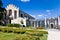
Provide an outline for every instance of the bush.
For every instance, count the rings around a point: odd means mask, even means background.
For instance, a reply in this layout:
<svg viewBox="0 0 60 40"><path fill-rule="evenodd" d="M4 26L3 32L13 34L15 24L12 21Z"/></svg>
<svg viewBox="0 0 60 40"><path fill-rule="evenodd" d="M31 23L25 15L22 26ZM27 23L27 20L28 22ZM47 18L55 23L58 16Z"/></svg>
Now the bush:
<svg viewBox="0 0 60 40"><path fill-rule="evenodd" d="M15 28L16 27L20 27L20 24L13 24Z"/></svg>
<svg viewBox="0 0 60 40"><path fill-rule="evenodd" d="M18 33L19 34L20 33L20 29L14 29L14 33Z"/></svg>
<svg viewBox="0 0 60 40"><path fill-rule="evenodd" d="M5 32L12 33L10 32L18 33L19 35L19 33L23 34L27 31L26 30L18 28L8 27L6 27L2 28L1 26L0 31Z"/></svg>
<svg viewBox="0 0 60 40"><path fill-rule="evenodd" d="M8 27L14 27L14 25L12 24L8 24Z"/></svg>
<svg viewBox="0 0 60 40"><path fill-rule="evenodd" d="M1 27L0 30L3 32L13 32L13 28L8 27L4 28Z"/></svg>
<svg viewBox="0 0 60 40"><path fill-rule="evenodd" d="M18 33L19 35L19 33L23 34L27 31L22 29L21 29L17 28L19 29L14 29L14 33Z"/></svg>
<svg viewBox="0 0 60 40"><path fill-rule="evenodd" d="M35 27L38 29L44 29L44 27Z"/></svg>
<svg viewBox="0 0 60 40"><path fill-rule="evenodd" d="M27 30L26 33L31 35L32 36L43 36L43 33L35 30Z"/></svg>
<svg viewBox="0 0 60 40"><path fill-rule="evenodd" d="M7 32L9 33L13 32L13 27L7 27Z"/></svg>
<svg viewBox="0 0 60 40"><path fill-rule="evenodd" d="M48 34L48 31L38 31L41 32L43 34Z"/></svg>
<svg viewBox="0 0 60 40"><path fill-rule="evenodd" d="M8 24L8 27L20 27L20 24Z"/></svg>
<svg viewBox="0 0 60 40"><path fill-rule="evenodd" d="M22 36L18 36L12 40L40 40L40 37L37 37L29 35L26 35Z"/></svg>

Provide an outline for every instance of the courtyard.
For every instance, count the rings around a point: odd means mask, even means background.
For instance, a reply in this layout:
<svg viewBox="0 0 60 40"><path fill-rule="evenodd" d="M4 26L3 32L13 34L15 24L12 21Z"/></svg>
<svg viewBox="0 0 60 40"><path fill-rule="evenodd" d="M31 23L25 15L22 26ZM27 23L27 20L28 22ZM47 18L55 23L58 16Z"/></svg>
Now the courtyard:
<svg viewBox="0 0 60 40"><path fill-rule="evenodd" d="M60 40L60 30L56 29L47 29L48 31L48 36L47 40Z"/></svg>

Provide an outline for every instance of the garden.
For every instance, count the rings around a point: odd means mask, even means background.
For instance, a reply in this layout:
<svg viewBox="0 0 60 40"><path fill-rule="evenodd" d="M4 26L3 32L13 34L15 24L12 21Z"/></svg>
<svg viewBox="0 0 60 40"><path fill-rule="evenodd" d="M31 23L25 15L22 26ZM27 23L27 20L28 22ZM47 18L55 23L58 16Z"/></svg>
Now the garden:
<svg viewBox="0 0 60 40"><path fill-rule="evenodd" d="M42 28L38 27L40 28L36 28L30 27L31 28L27 27L20 28L22 27L15 27L18 26L18 25L13 24L16 26L14 27L11 26L11 23L10 26L9 24L7 28L7 26L5 27L0 27L0 40L47 40L47 37L48 33L46 29Z"/></svg>

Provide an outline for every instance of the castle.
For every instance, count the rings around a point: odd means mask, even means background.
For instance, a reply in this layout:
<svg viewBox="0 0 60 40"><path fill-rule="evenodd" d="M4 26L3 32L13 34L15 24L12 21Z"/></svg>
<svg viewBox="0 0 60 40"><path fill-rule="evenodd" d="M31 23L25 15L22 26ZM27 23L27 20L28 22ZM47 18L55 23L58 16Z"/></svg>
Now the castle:
<svg viewBox="0 0 60 40"><path fill-rule="evenodd" d="M35 19L35 18L28 14L19 9L19 7L14 6L16 5L10 4L5 8L7 12L6 15L7 20L5 21L7 25L8 24L18 24L28 26L39 27L52 28L59 28L60 26L60 16L59 16L56 18L46 18L43 20L38 20L40 19L36 20Z"/></svg>

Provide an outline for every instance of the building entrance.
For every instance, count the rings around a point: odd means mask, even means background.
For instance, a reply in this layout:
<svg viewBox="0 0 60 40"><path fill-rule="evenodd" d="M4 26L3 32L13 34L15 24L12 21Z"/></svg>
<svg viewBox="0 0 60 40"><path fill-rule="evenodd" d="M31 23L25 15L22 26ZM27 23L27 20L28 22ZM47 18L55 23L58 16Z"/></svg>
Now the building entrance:
<svg viewBox="0 0 60 40"><path fill-rule="evenodd" d="M53 28L53 24L51 24L51 28Z"/></svg>

